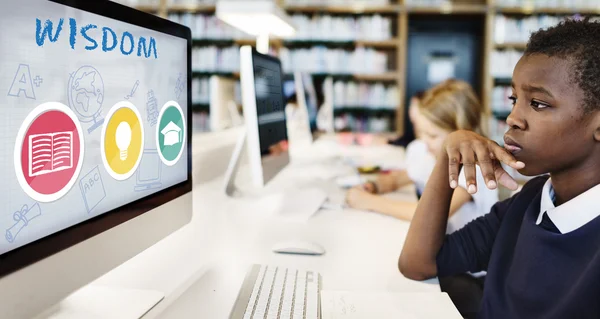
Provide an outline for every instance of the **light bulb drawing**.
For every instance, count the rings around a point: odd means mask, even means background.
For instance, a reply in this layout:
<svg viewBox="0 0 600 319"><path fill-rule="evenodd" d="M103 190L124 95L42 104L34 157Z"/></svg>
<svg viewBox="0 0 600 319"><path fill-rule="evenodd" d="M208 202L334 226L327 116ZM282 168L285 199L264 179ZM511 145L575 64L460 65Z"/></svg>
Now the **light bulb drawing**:
<svg viewBox="0 0 600 319"><path fill-rule="evenodd" d="M127 149L129 148L131 141L132 129L126 121L122 121L118 126L116 130L116 144L119 149L120 153L120 159L123 161L127 159Z"/></svg>

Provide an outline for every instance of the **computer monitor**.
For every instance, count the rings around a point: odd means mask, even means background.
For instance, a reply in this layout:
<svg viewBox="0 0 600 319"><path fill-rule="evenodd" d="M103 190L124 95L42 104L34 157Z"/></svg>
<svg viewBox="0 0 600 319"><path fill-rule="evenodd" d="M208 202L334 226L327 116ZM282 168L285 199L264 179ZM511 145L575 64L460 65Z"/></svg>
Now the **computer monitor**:
<svg viewBox="0 0 600 319"><path fill-rule="evenodd" d="M0 116L5 122L0 127L0 174L2 181L0 188L0 287L0 318L29 318L52 306L68 295L116 267L189 222L192 208L191 130L191 33L189 28L109 1L69 0L22 0L4 2L0 11L0 70L0 87L7 89L0 97Z"/></svg>
<svg viewBox="0 0 600 319"><path fill-rule="evenodd" d="M240 50L241 79L243 108L246 126L249 162L251 168L253 185L257 187L262 187L278 174L289 163L288 138L286 124L285 104L283 88L283 77L281 63L278 58L260 53L250 46L243 46Z"/></svg>

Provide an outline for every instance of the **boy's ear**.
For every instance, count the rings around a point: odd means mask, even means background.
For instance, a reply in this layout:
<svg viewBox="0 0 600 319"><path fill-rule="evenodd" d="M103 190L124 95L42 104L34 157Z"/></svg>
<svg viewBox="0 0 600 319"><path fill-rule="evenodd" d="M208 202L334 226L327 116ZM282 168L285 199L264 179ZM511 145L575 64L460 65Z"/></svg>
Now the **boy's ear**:
<svg viewBox="0 0 600 319"><path fill-rule="evenodd" d="M600 142L600 112L596 112L595 117L593 122L594 128L594 138L596 142Z"/></svg>

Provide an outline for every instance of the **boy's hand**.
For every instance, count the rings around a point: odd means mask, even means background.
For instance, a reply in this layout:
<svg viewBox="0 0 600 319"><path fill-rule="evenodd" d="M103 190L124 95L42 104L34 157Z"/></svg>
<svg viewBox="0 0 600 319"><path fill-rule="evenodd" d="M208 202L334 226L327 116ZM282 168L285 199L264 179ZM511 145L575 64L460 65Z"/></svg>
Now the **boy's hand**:
<svg viewBox="0 0 600 319"><path fill-rule="evenodd" d="M501 162L515 169L522 169L525 165L524 163L516 160L513 155L496 143L471 131L466 131L462 130L451 133L445 140L441 155L446 156L449 164L449 173L450 187L456 188L458 184L458 178L461 164L464 168L464 173L468 187L467 191L471 194L476 193L477 189L475 164L480 166L483 176L489 189L495 189L499 183L511 190L515 190L519 187L516 181L501 167Z"/></svg>

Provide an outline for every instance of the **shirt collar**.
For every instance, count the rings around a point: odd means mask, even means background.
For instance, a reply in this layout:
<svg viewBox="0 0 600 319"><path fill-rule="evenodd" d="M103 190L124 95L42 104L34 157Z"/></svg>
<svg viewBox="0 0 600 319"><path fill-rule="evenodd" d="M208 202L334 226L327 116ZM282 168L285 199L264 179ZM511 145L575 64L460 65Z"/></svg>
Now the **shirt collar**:
<svg viewBox="0 0 600 319"><path fill-rule="evenodd" d="M598 198L600 198L600 184L590 189L565 203L561 204L557 208L554 204L555 196L550 177L544 185L542 192L540 206L540 211L536 223L538 226L542 220L544 211L557 228L563 234L568 233L581 227L600 215L600 208L596 203Z"/></svg>

